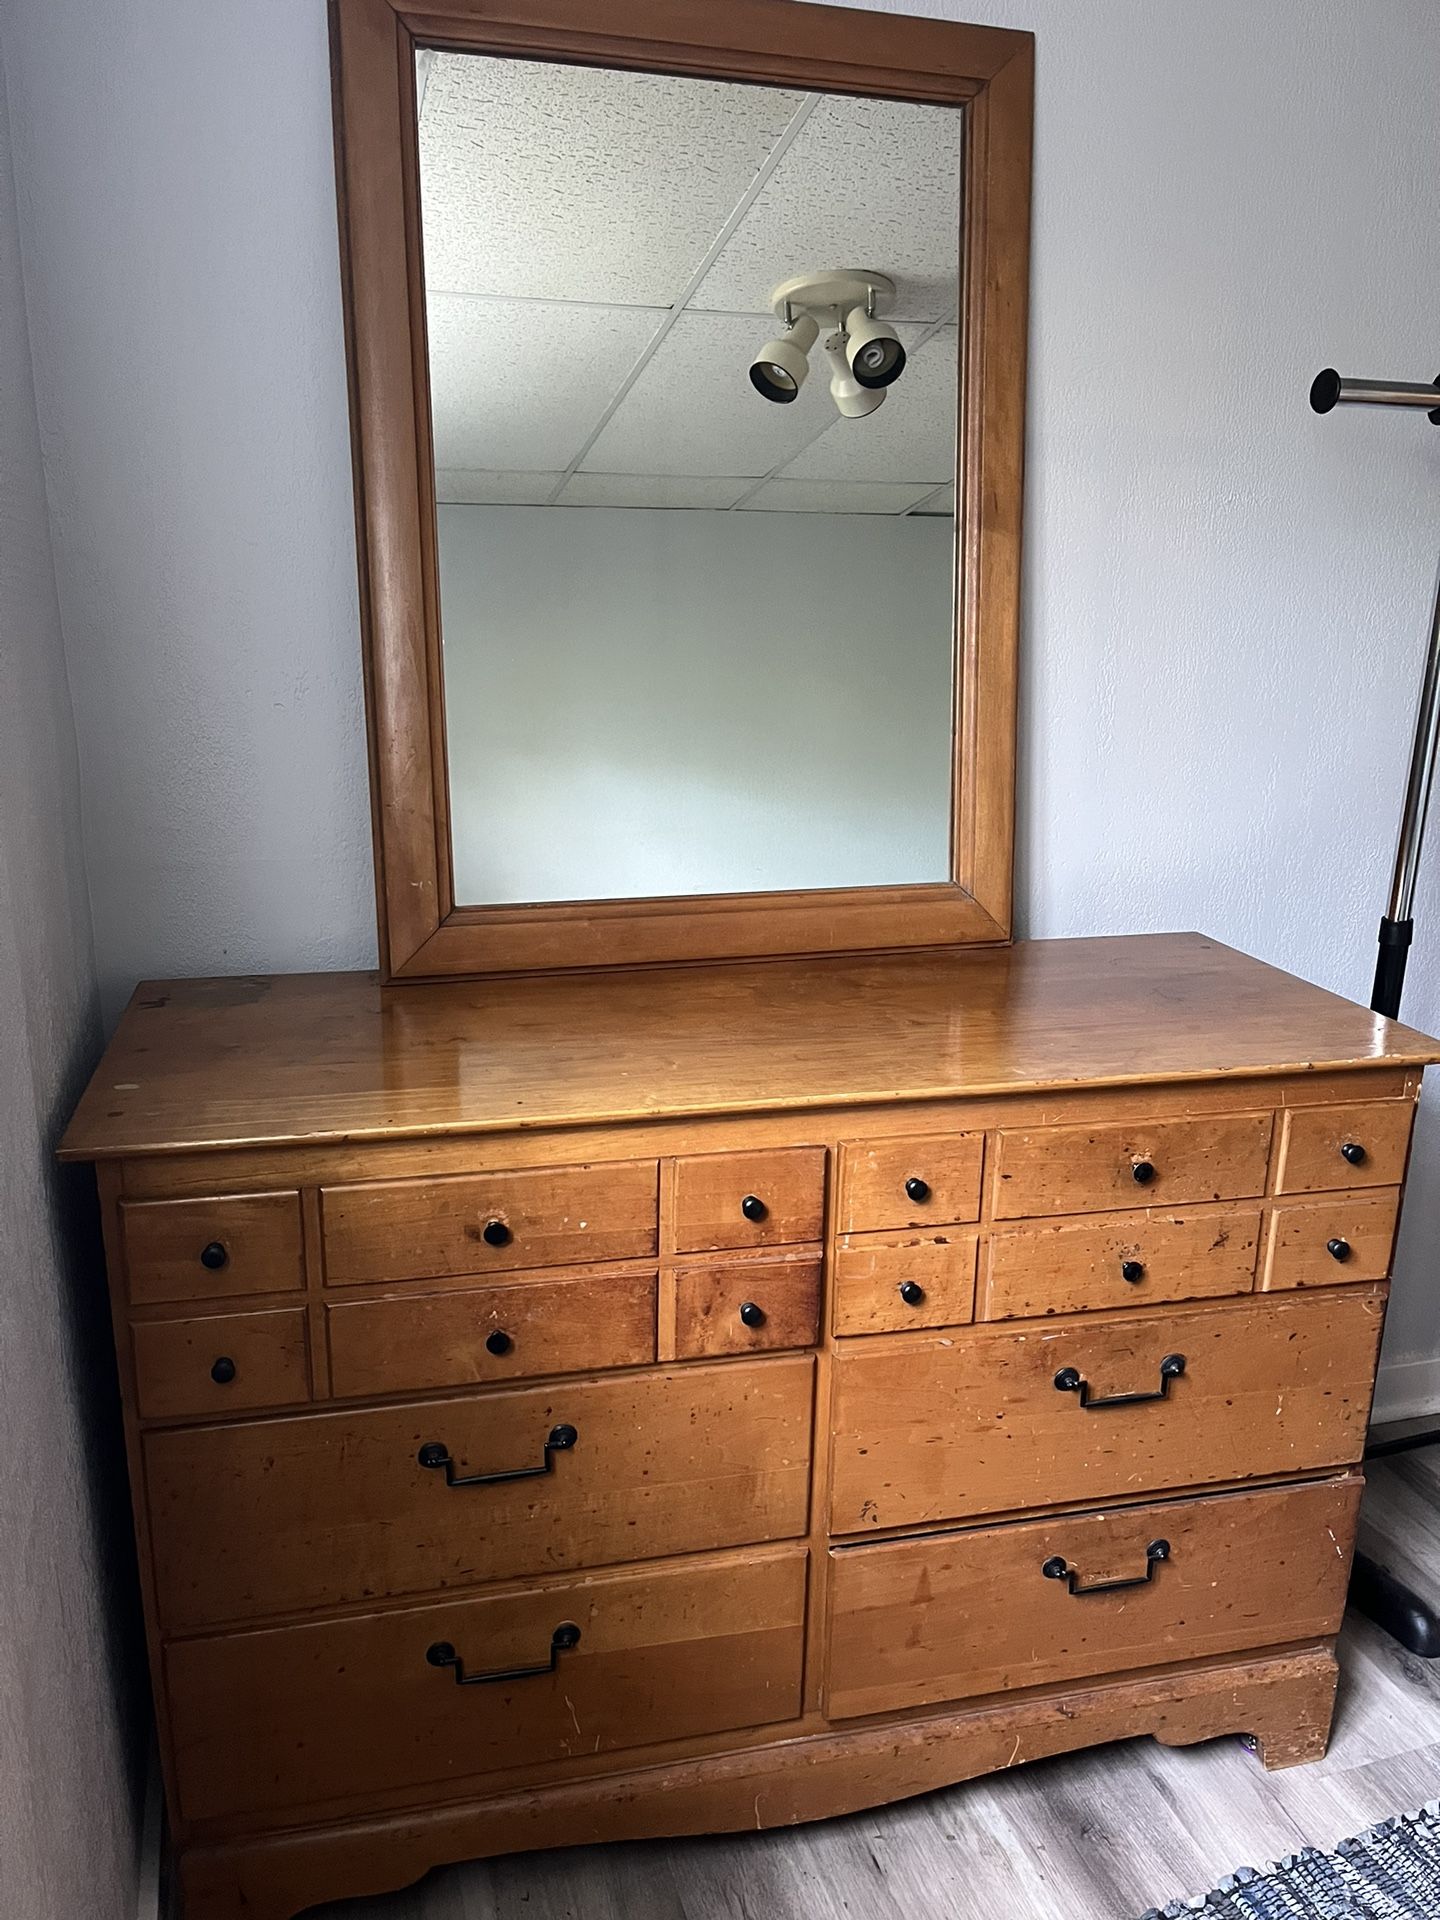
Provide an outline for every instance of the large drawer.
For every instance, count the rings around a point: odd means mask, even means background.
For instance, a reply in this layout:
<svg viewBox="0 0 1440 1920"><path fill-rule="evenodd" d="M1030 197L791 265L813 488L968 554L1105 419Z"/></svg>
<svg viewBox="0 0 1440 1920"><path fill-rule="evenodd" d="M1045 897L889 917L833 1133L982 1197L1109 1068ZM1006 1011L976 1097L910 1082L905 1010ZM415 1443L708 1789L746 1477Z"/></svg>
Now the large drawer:
<svg viewBox="0 0 1440 1920"><path fill-rule="evenodd" d="M1051 1214L1073 1214L1133 1207L1142 1202L1169 1206L1260 1196L1265 1190L1273 1122L1270 1111L1187 1119L1147 1120L1095 1126L1067 1126L1002 1131L996 1139L995 1217L1004 1219Z"/></svg>
<svg viewBox="0 0 1440 1920"><path fill-rule="evenodd" d="M792 1719L800 1707L807 1555L793 1547L727 1559L536 1583L528 1588L438 1605L171 1644L165 1660L180 1809L192 1821L291 1813L303 1806L403 1791L423 1801L427 1790L476 1775Z"/></svg>
<svg viewBox="0 0 1440 1920"><path fill-rule="evenodd" d="M695 1366L389 1407L149 1434L143 1442L159 1616L167 1632L189 1631L315 1607L435 1591L505 1578L795 1537L807 1526L813 1361L798 1355L747 1364Z"/></svg>
<svg viewBox="0 0 1440 1920"><path fill-rule="evenodd" d="M360 1183L321 1190L327 1283L337 1285L442 1277L654 1256L658 1238L658 1164L652 1160L517 1172Z"/></svg>
<svg viewBox="0 0 1440 1920"><path fill-rule="evenodd" d="M1134 1507L831 1551L827 1710L836 1719L872 1714L1271 1646L1336 1633L1343 1612L1356 1512L1363 1483L1358 1475L1341 1480Z"/></svg>
<svg viewBox="0 0 1440 1920"><path fill-rule="evenodd" d="M1199 1308L1081 1316L1059 1325L965 1328L945 1336L916 1334L843 1345L835 1355L832 1529L840 1534L903 1526L1350 1465L1361 1457L1383 1314L1383 1289L1359 1288L1325 1293L1256 1296Z"/></svg>

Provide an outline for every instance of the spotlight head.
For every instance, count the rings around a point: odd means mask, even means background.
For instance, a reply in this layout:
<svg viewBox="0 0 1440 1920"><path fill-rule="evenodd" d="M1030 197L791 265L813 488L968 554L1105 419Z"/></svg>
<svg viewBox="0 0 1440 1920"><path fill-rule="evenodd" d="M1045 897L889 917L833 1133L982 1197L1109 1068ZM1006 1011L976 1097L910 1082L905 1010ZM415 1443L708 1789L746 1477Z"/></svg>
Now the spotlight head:
<svg viewBox="0 0 1440 1920"><path fill-rule="evenodd" d="M792 403L797 397L809 370L808 353L818 336L818 324L808 315L802 314L786 334L766 342L751 362L749 374L752 385L766 399L778 404Z"/></svg>
<svg viewBox="0 0 1440 1920"><path fill-rule="evenodd" d="M838 411L847 419L867 416L879 408L887 397L884 386L866 387L852 373L844 334L838 332L825 341L825 352L832 369L830 392Z"/></svg>
<svg viewBox="0 0 1440 1920"><path fill-rule="evenodd" d="M883 389L899 378L906 365L906 352L893 327L883 320L868 316L864 305L851 310L845 322L848 364L855 379L865 389Z"/></svg>

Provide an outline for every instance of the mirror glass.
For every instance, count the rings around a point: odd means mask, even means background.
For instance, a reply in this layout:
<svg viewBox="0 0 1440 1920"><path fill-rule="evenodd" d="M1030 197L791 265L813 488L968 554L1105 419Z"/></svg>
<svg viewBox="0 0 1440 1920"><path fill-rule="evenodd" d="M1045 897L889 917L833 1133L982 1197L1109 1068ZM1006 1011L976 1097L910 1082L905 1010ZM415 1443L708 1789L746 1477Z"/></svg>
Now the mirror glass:
<svg viewBox="0 0 1440 1920"><path fill-rule="evenodd" d="M454 895L457 906L939 883L951 877L961 110L426 50L417 61L421 196Z"/></svg>

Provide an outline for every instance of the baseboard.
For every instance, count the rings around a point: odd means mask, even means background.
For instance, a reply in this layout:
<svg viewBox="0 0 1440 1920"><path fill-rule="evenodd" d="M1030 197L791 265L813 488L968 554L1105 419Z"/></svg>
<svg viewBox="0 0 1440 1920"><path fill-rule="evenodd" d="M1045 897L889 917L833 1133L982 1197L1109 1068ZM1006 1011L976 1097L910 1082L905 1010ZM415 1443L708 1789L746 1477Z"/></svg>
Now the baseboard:
<svg viewBox="0 0 1440 1920"><path fill-rule="evenodd" d="M1392 1363L1382 1366L1378 1374L1372 1424L1381 1424L1440 1412L1440 1358L1425 1358Z"/></svg>
<svg viewBox="0 0 1440 1920"><path fill-rule="evenodd" d="M167 1912L168 1902L163 1902L163 1881L162 1866L163 1832L162 1797L158 1758L152 1748L147 1775L146 1795L138 1867L137 1920L168 1920Z"/></svg>

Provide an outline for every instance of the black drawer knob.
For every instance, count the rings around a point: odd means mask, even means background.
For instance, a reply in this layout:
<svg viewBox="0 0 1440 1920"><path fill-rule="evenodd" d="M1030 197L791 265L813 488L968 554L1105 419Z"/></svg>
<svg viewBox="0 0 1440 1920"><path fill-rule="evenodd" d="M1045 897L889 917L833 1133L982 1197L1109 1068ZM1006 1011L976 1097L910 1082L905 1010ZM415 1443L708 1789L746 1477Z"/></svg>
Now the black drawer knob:
<svg viewBox="0 0 1440 1920"><path fill-rule="evenodd" d="M1341 1145L1340 1152L1345 1161L1352 1166L1359 1166L1365 1163L1367 1156L1366 1148L1360 1143L1353 1141L1347 1141Z"/></svg>
<svg viewBox="0 0 1440 1920"><path fill-rule="evenodd" d="M210 1376L213 1382L220 1385L228 1385L235 1380L237 1373L236 1363L229 1356L220 1356L214 1361L210 1370Z"/></svg>
<svg viewBox="0 0 1440 1920"><path fill-rule="evenodd" d="M511 1350L513 1343L511 1336L503 1330L497 1329L488 1334L485 1342L486 1350L493 1355L500 1356L507 1353Z"/></svg>
<svg viewBox="0 0 1440 1920"><path fill-rule="evenodd" d="M485 1242L492 1247L499 1248L508 1245L512 1238L511 1229L500 1219L490 1219L485 1225L482 1231L482 1236Z"/></svg>
<svg viewBox="0 0 1440 1920"><path fill-rule="evenodd" d="M224 1268L228 1261L228 1251L225 1245L218 1241L212 1241L202 1248L199 1257L202 1266L211 1271L218 1271Z"/></svg>
<svg viewBox="0 0 1440 1920"><path fill-rule="evenodd" d="M1121 1265L1122 1280L1132 1284L1137 1284L1144 1279L1146 1269L1143 1263L1134 1259L1124 1259Z"/></svg>
<svg viewBox="0 0 1440 1920"><path fill-rule="evenodd" d="M1136 1183L1143 1186L1152 1183L1156 1176L1156 1168L1149 1160L1141 1159L1134 1163L1132 1169L1132 1177Z"/></svg>
<svg viewBox="0 0 1440 1920"><path fill-rule="evenodd" d="M1349 1242L1343 1238L1336 1236L1327 1240L1326 1247L1328 1253L1338 1262L1343 1263L1351 1257L1351 1248Z"/></svg>
<svg viewBox="0 0 1440 1920"><path fill-rule="evenodd" d="M753 1193L744 1197L741 1202L741 1212L746 1220L757 1223L765 1219L768 1213L768 1209L764 1201Z"/></svg>
<svg viewBox="0 0 1440 1920"><path fill-rule="evenodd" d="M907 1280L900 1283L898 1289L901 1299L908 1305L913 1307L921 1305L925 1299L925 1291L919 1284L912 1280Z"/></svg>
<svg viewBox="0 0 1440 1920"><path fill-rule="evenodd" d="M757 1328L765 1324L766 1314L759 1304L753 1301L744 1301L739 1308L739 1317L743 1324L750 1328Z"/></svg>
<svg viewBox="0 0 1440 1920"><path fill-rule="evenodd" d="M931 1196L931 1189L928 1183L921 1178L913 1176L905 1181L904 1190L907 1197L916 1204L927 1202Z"/></svg>

